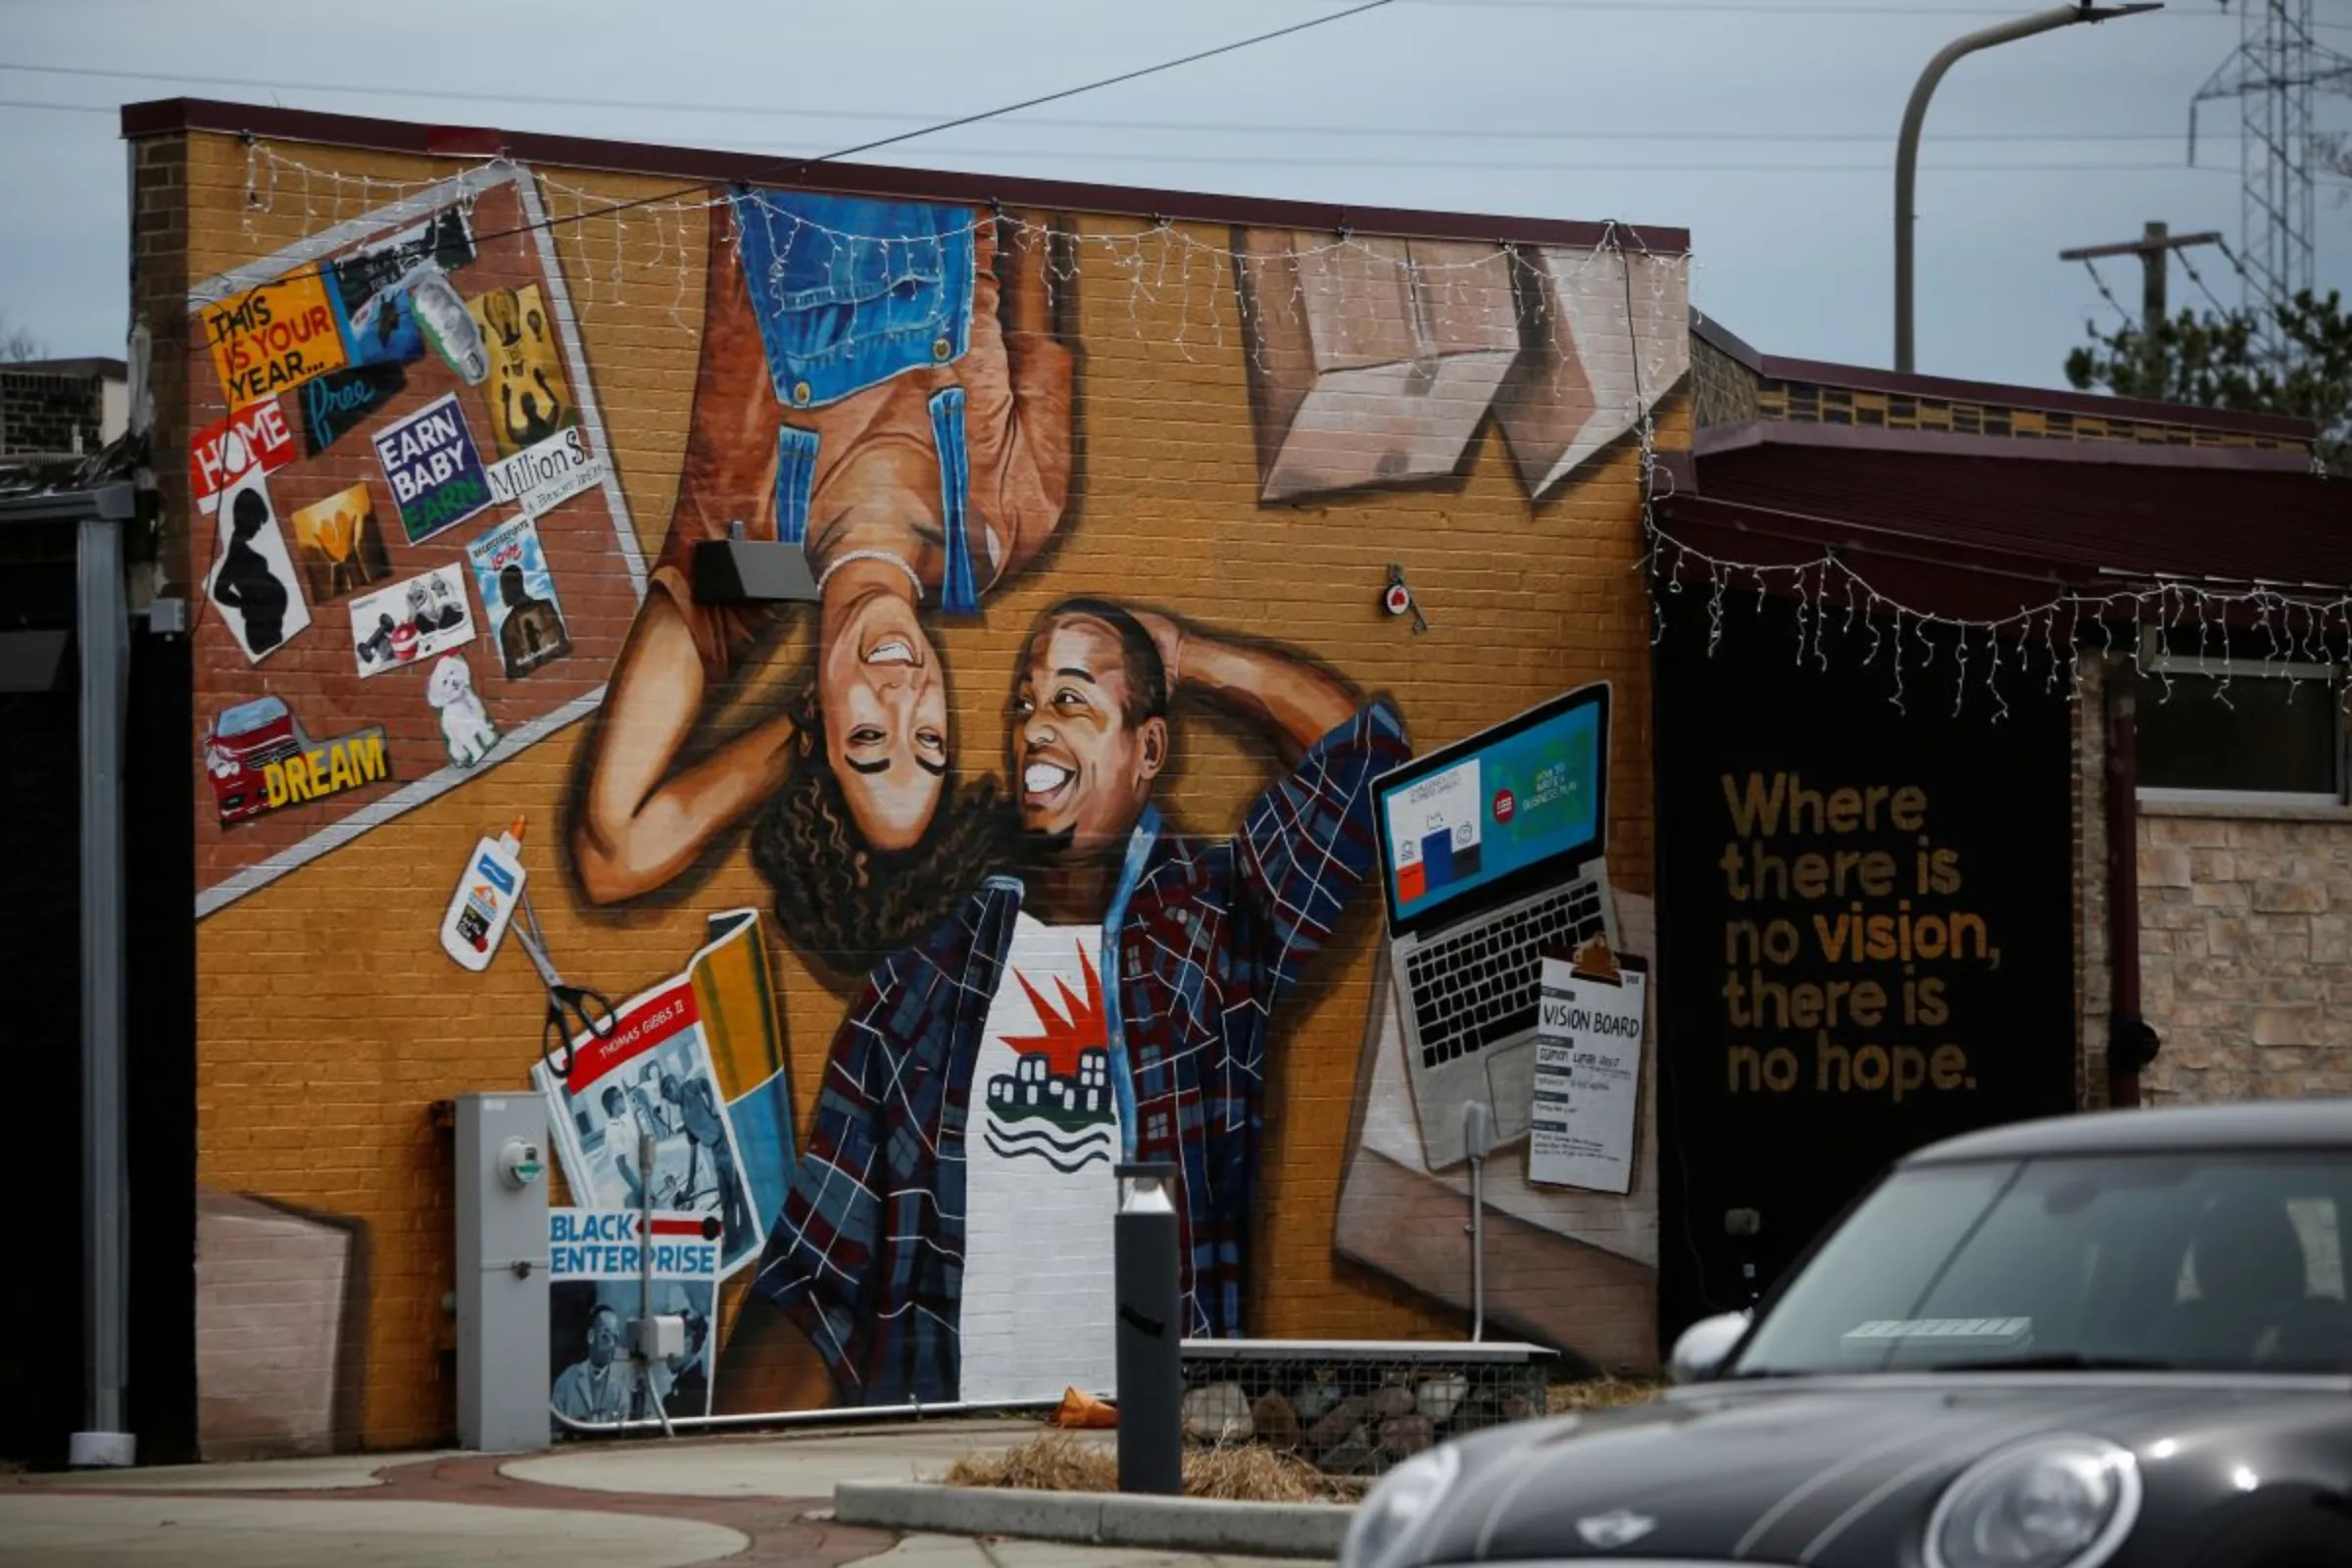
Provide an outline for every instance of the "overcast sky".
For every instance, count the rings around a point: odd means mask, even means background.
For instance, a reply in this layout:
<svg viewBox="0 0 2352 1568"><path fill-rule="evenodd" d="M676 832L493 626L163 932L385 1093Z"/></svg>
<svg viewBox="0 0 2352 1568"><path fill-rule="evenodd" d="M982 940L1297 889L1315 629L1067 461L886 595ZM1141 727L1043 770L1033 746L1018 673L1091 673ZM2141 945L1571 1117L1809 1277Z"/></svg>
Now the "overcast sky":
<svg viewBox="0 0 2352 1568"><path fill-rule="evenodd" d="M1687 226L1694 237L1694 302L1768 352L1871 365L1891 363L1891 152L1903 103L1923 64L1948 39L2028 8L1986 0L1397 0L1386 8L1147 79L893 148L876 159L909 166L1376 205ZM573 0L560 8L475 0L406 0L392 9L256 0L225 8L169 0L0 0L0 318L34 331L54 354L120 353L125 318L124 181L115 106L180 95L717 148L816 154L1151 64L1345 8L1350 0L1194 0L1150 7L1113 0L848 0L823 8L766 0ZM2237 105L2206 106L2193 170L2185 146L2191 96L2238 43L2239 19L2211 0L2176 0L2163 13L2049 33L1968 58L1945 79L1927 123L1919 205L1919 368L1938 373L2053 385L2087 318L2116 318L2082 266L2055 260L2062 247L2133 238L2149 219L2239 236ZM2321 190L2318 281L2352 292L2352 186ZM2320 39L2352 55L2352 0L2316 0ZM2207 249L2194 262L2217 295L2234 306L2241 292L2226 259ZM2109 287L2136 312L2137 264L2101 264ZM2352 96L2321 100L2323 124L2352 129ZM2175 302L2204 299L2176 266Z"/></svg>

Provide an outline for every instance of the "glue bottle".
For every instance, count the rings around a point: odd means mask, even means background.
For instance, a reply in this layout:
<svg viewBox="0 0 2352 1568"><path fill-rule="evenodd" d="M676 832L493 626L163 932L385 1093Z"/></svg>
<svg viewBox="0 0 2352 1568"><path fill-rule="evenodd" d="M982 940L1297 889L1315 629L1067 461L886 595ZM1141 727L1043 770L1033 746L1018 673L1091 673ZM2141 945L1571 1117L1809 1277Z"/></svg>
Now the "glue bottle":
<svg viewBox="0 0 2352 1568"><path fill-rule="evenodd" d="M440 941L446 953L463 967L477 972L486 969L494 957L523 892L528 872L518 858L525 820L519 814L507 831L495 839L478 840L441 924Z"/></svg>

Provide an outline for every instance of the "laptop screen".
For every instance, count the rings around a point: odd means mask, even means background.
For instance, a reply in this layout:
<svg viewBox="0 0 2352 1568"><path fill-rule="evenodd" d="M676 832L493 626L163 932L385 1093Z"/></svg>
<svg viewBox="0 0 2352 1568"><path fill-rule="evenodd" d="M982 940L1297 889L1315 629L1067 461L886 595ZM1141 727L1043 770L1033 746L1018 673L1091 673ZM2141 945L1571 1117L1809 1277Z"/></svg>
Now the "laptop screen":
<svg viewBox="0 0 2352 1568"><path fill-rule="evenodd" d="M1398 935L1476 905L1532 892L1548 877L1564 881L1599 844L1605 808L1607 688L1597 684L1554 700L1473 738L1389 774L1380 781L1378 810L1386 896L1392 928Z"/></svg>

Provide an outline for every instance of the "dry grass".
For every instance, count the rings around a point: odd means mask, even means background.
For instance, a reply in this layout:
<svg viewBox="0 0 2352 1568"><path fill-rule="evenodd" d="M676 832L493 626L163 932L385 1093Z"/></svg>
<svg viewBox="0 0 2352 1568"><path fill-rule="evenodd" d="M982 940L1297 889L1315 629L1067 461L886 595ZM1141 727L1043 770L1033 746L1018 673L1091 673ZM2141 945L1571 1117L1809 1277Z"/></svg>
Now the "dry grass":
<svg viewBox="0 0 2352 1568"><path fill-rule="evenodd" d="M1187 1495L1221 1499L1283 1502L1358 1501L1367 1487L1362 1479L1328 1476L1298 1457L1254 1444L1191 1449L1185 1458L1185 1483Z"/></svg>
<svg viewBox="0 0 2352 1568"><path fill-rule="evenodd" d="M1049 1431L1014 1447L1000 1452L967 1454L956 1460L944 1478L949 1486L984 1487L1071 1492L1104 1492L1116 1490L1115 1451L1097 1442L1089 1442L1062 1431Z"/></svg>
<svg viewBox="0 0 2352 1568"><path fill-rule="evenodd" d="M1361 1497L1363 1482L1326 1476L1297 1457L1252 1444L1187 1449L1184 1461L1185 1494L1193 1497L1274 1502L1351 1502ZM969 1454L956 1461L945 1477L947 1485L1090 1493L1117 1491L1116 1450L1104 1440L1087 1441L1067 1432L1050 1431L1011 1449L990 1454Z"/></svg>
<svg viewBox="0 0 2352 1568"><path fill-rule="evenodd" d="M1550 1414L1592 1412L1642 1405L1652 1401L1663 1394L1665 1386L1662 1382L1617 1378L1612 1376L1586 1382L1555 1385L1548 1390L1547 1409Z"/></svg>

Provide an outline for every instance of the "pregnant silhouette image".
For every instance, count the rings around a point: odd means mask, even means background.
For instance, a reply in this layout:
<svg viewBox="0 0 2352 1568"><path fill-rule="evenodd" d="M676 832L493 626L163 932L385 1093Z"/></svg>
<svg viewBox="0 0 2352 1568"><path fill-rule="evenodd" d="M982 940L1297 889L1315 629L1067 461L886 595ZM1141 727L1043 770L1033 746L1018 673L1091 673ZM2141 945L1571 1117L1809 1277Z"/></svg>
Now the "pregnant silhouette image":
<svg viewBox="0 0 2352 1568"><path fill-rule="evenodd" d="M253 546L252 540L270 519L269 505L262 496L249 489L236 495L231 521L231 538L212 591L217 603L235 608L243 617L247 647L255 657L276 647L283 637L283 625L289 603L288 589L271 570L266 558Z"/></svg>

